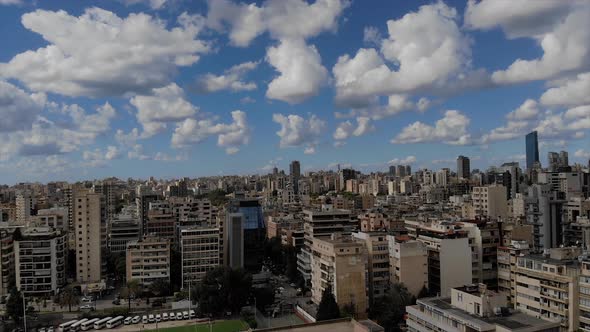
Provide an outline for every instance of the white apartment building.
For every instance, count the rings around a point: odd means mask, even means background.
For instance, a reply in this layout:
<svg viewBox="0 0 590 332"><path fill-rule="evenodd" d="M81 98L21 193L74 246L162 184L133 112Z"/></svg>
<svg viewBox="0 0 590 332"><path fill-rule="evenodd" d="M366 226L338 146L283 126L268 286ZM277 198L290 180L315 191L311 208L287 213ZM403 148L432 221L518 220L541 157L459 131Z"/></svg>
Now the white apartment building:
<svg viewBox="0 0 590 332"><path fill-rule="evenodd" d="M504 221L508 216L508 208L506 187L499 185L490 185L492 186L474 187L472 193L472 201L476 216L477 215L485 216L496 219L500 218Z"/></svg>
<svg viewBox="0 0 590 332"><path fill-rule="evenodd" d="M75 189L73 195L73 210L76 262L76 277L78 282L83 283L92 283L102 280L102 275L103 237L107 237L103 233L105 230L101 216L101 198L100 194L90 192L83 189Z"/></svg>
<svg viewBox="0 0 590 332"><path fill-rule="evenodd" d="M15 269L16 285L19 290L28 296L36 296L55 295L66 283L66 277L65 273L67 249L67 236L60 231L54 230L50 228L29 228L22 230L21 237L14 240Z"/></svg>

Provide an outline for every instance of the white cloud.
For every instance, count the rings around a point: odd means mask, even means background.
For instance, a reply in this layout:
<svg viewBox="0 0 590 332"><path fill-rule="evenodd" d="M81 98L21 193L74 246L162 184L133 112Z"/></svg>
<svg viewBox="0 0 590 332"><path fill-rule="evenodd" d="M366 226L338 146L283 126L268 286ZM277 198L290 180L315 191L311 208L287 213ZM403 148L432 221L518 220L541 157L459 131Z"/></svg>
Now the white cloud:
<svg viewBox="0 0 590 332"><path fill-rule="evenodd" d="M409 111L425 112L430 106L432 102L428 99L423 97L416 102L410 100L408 96L404 94L395 94L388 96L386 104L382 105L376 104L376 103L367 107L351 109L349 112L345 113L339 112L335 112L336 118L344 118L358 116L367 117L373 120L377 120L396 115L402 112Z"/></svg>
<svg viewBox="0 0 590 332"><path fill-rule="evenodd" d="M514 83L555 78L560 75L587 69L590 64L590 29L587 28L590 21L590 1L572 1L564 5L569 11L565 17L551 22L545 32L534 31L523 35L535 39L544 52L540 58L528 60L520 58L513 62L507 69L494 72L492 76L493 81L497 83Z"/></svg>
<svg viewBox="0 0 590 332"><path fill-rule="evenodd" d="M319 142L322 133L326 125L325 121L319 119L316 115L312 114L306 119L298 115L292 114L285 116L281 114L273 114L273 121L281 125L281 129L276 133L280 138L280 148L305 146L306 153L315 152L315 148Z"/></svg>
<svg viewBox="0 0 590 332"><path fill-rule="evenodd" d="M98 148L94 150L84 151L82 156L85 161L87 166L96 167L103 167L108 165L108 161L111 161L120 158L121 154L120 150L115 146L108 146L106 151L102 151L102 150Z"/></svg>
<svg viewBox="0 0 590 332"><path fill-rule="evenodd" d="M256 101L255 99L249 96L247 96L240 99L240 101L241 104L248 104L255 103Z"/></svg>
<svg viewBox="0 0 590 332"><path fill-rule="evenodd" d="M232 122L228 124L217 123L212 119L198 120L191 118L185 120L178 124L172 137L171 145L175 148L181 148L190 146L201 142L211 136L218 135L217 145L226 149L226 153L233 154L239 151L239 147L249 143L250 135L250 129L248 125L246 113L242 111L237 110L232 112Z"/></svg>
<svg viewBox="0 0 590 332"><path fill-rule="evenodd" d="M507 119L512 120L528 120L536 118L539 114L538 106L536 101L532 99L527 99L520 107L511 112L506 115Z"/></svg>
<svg viewBox="0 0 590 332"><path fill-rule="evenodd" d="M441 142L454 145L464 145L472 143L471 136L468 132L468 127L470 122L469 118L458 111L454 110L449 110L445 112L444 117L440 119L432 126L418 121L404 128L395 138L390 141L394 144L416 143L435 142Z"/></svg>
<svg viewBox="0 0 590 332"><path fill-rule="evenodd" d="M139 132L138 128L133 128L127 135L123 130L119 129L116 131L115 136L115 140L120 144L126 146L134 146L139 139L141 138Z"/></svg>
<svg viewBox="0 0 590 332"><path fill-rule="evenodd" d="M266 94L267 98L279 100L291 103L298 103L318 93L319 88L326 83L328 76L327 70L321 65L321 57L316 48L306 44L305 40L316 36L325 31L336 31L338 18L344 9L350 5L348 0L317 0L312 3L301 0L273 1L265 1L260 7L255 4L236 3L226 0L209 0L209 11L207 17L208 26L222 32L227 26L231 45L243 47L248 46L256 37L265 32L269 33L272 39L279 41L278 45L267 48L266 61L280 73L270 83Z"/></svg>
<svg viewBox="0 0 590 332"><path fill-rule="evenodd" d="M366 134L375 130L375 128L372 124L370 118L364 117L357 117L357 123L356 127L349 121L341 122L333 134L333 138L337 140L344 140L352 136L362 136Z"/></svg>
<svg viewBox="0 0 590 332"><path fill-rule="evenodd" d="M544 92L540 99L542 104L552 106L576 106L586 104L590 104L590 72L579 74L574 78L567 79L558 86L551 88Z"/></svg>
<svg viewBox="0 0 590 332"><path fill-rule="evenodd" d="M510 1L484 0L477 1L473 0L469 0L465 12L465 27L472 29L476 29L489 30L500 26L506 34L511 39L536 35L548 32L557 21L561 19L570 9L574 1L532 0L514 0Z"/></svg>
<svg viewBox="0 0 590 332"><path fill-rule="evenodd" d="M409 165L414 164L417 160L418 159L414 156L413 155L403 158L395 158L387 162L387 164L392 165Z"/></svg>
<svg viewBox="0 0 590 332"><path fill-rule="evenodd" d="M370 26L364 28L363 40L366 44L370 45L379 46L381 43L382 37L378 28Z"/></svg>
<svg viewBox="0 0 590 332"><path fill-rule="evenodd" d="M234 66L224 71L223 75L216 75L209 73L204 75L198 79L197 88L199 91L207 93L215 92L223 90L229 90L234 92L241 91L248 91L255 90L257 87L256 83L252 82L245 82L244 79L245 75L257 67L258 62L247 62Z"/></svg>
<svg viewBox="0 0 590 332"><path fill-rule="evenodd" d="M387 22L389 37L381 41L381 53L374 49L359 49L354 57L347 55L341 56L332 70L337 91L336 100L339 105L357 108L367 106L378 96L415 92L430 89L448 89L449 81L468 80L467 72L470 66L471 51L469 38L464 36L457 25L457 11L441 2L433 4L421 6L417 12L409 13L397 20L391 20ZM386 62L396 69L392 70Z"/></svg>
<svg viewBox="0 0 590 332"><path fill-rule="evenodd" d="M6 132L30 129L33 122L42 111L46 101L46 96L43 94L29 94L17 87L7 82L0 81L0 132Z"/></svg>
<svg viewBox="0 0 590 332"><path fill-rule="evenodd" d="M48 46L18 54L7 63L0 63L0 76L15 78L21 81L32 90L52 92L70 96L103 96L122 95L128 93L145 93L156 87L160 87L169 83L178 66L189 66L198 61L199 55L209 51L208 44L196 38L204 24L204 19L184 13L178 17L179 25L169 31L166 27L166 22L143 13L131 14L124 19L111 12L98 8L89 8L79 17L72 16L63 11L38 10L22 15L22 24L31 31L40 34L49 44Z"/></svg>
<svg viewBox="0 0 590 332"><path fill-rule="evenodd" d="M590 159L590 152L582 149L578 149L575 153L574 156L578 158Z"/></svg>
<svg viewBox="0 0 590 332"><path fill-rule="evenodd" d="M22 0L0 0L0 5L18 5L22 4Z"/></svg>
<svg viewBox="0 0 590 332"><path fill-rule="evenodd" d="M299 103L317 94L322 86L326 84L328 77L328 71L322 66L320 54L315 47L306 45L304 41L300 39L289 39L280 41L278 46L268 48L266 59L280 74L269 83L266 98L284 101L292 104Z"/></svg>
<svg viewBox="0 0 590 332"><path fill-rule="evenodd" d="M133 5L141 3L148 5L150 8L155 10L163 8L167 1L168 0L123 0L123 2L127 5Z"/></svg>
<svg viewBox="0 0 590 332"><path fill-rule="evenodd" d="M198 112L198 108L193 105L185 99L184 91L174 83L165 87L152 89L152 95L139 95L132 98L129 102L137 108L137 121L143 125L142 137L150 137L166 129L167 123L174 122L179 122L193 116Z"/></svg>
<svg viewBox="0 0 590 332"><path fill-rule="evenodd" d="M93 134L97 136L105 133L110 130L110 121L117 115L115 110L108 102L103 105L98 107L95 113L89 115L83 108L76 104L66 105L61 109L63 113L70 115L75 125L77 125L79 131Z"/></svg>

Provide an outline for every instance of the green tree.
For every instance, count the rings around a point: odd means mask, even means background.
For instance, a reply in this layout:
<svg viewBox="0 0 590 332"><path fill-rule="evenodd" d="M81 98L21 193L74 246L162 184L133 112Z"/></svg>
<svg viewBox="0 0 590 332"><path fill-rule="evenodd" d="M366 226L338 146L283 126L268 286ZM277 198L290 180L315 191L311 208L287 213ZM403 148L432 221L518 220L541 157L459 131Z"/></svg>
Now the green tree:
<svg viewBox="0 0 590 332"><path fill-rule="evenodd" d="M132 279L127 281L126 286L122 291L121 297L127 297L128 301L128 310L131 311L131 299L132 297L136 297L141 293L142 289L141 285L137 279Z"/></svg>
<svg viewBox="0 0 590 332"><path fill-rule="evenodd" d="M72 287L65 287L60 294L59 301L60 306L67 306L70 313L72 310L72 306L78 305L79 303L79 299L74 290Z"/></svg>
<svg viewBox="0 0 590 332"><path fill-rule="evenodd" d="M12 287L9 296L6 303L6 315L13 319L15 323L18 323L23 316L23 299L21 294L16 287Z"/></svg>
<svg viewBox="0 0 590 332"><path fill-rule="evenodd" d="M218 314L228 310L234 312L238 312L247 303L252 287L252 276L242 269L232 269L228 267L219 267L215 269L207 272L200 285L194 289L191 297L197 299L202 313Z"/></svg>
<svg viewBox="0 0 590 332"><path fill-rule="evenodd" d="M174 249L171 249L170 270L171 276L170 283L171 291L175 292L179 291L182 287L182 257L180 252Z"/></svg>
<svg viewBox="0 0 590 332"><path fill-rule="evenodd" d="M369 317L374 320L384 328L386 332L395 332L400 331L399 325L402 323L404 315L406 311L406 306L411 305L415 303L415 299L405 286L399 283L393 284L392 288L387 292L385 296L375 300L375 302L370 310Z"/></svg>
<svg viewBox="0 0 590 332"><path fill-rule="evenodd" d="M155 281L149 285L149 289L151 293L153 293L155 297L165 296L169 295L170 289L170 285L167 281L163 280L160 279Z"/></svg>
<svg viewBox="0 0 590 332"><path fill-rule="evenodd" d="M332 292L331 287L327 287L322 294L322 298L318 307L316 318L317 321L322 321L340 318L340 312L339 307Z"/></svg>

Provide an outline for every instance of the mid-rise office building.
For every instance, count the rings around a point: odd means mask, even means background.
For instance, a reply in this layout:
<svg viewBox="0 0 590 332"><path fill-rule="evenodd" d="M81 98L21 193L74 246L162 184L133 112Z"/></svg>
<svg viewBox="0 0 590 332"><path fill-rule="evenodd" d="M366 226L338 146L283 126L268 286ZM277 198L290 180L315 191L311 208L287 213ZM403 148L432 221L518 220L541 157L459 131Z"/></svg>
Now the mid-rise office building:
<svg viewBox="0 0 590 332"><path fill-rule="evenodd" d="M226 261L229 266L233 268L237 268L242 267L251 272L259 272L262 267L263 254L266 235L266 225L262 211L262 207L258 199L246 199L244 198L231 201L225 212L224 241L226 244L227 256Z"/></svg>
<svg viewBox="0 0 590 332"><path fill-rule="evenodd" d="M182 227L179 231L179 245L181 253L182 271L182 286L187 288L189 284L193 284L197 285L203 278L207 272L216 268L221 265L220 258L220 230L216 227L209 227L192 226L188 227Z"/></svg>
<svg viewBox="0 0 590 332"><path fill-rule="evenodd" d="M470 177L470 160L468 157L460 155L457 159L457 178L462 179L469 179Z"/></svg>

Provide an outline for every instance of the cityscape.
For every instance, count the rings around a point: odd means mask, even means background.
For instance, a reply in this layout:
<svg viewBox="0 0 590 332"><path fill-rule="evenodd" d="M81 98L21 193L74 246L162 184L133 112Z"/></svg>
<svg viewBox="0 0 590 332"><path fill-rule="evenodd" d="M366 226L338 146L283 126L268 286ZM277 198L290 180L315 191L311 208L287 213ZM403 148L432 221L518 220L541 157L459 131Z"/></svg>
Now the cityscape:
<svg viewBox="0 0 590 332"><path fill-rule="evenodd" d="M590 21L590 0L379 0L131 0L67 1L0 0L0 171L0 332L72 332L101 330L161 332L238 332L242 331L341 332L590 332Z"/></svg>

